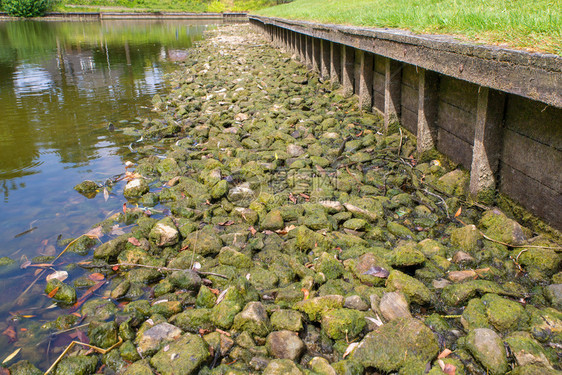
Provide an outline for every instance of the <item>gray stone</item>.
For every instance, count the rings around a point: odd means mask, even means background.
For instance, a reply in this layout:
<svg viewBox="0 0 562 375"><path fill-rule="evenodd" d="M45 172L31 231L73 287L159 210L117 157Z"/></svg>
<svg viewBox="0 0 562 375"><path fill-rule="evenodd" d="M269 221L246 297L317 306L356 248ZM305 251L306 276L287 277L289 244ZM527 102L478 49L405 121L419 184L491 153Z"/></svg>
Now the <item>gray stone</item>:
<svg viewBox="0 0 562 375"><path fill-rule="evenodd" d="M305 348L304 344L295 332L284 330L270 333L266 340L266 346L268 351L273 357L281 359L289 359L294 361L298 360L303 353Z"/></svg>
<svg viewBox="0 0 562 375"><path fill-rule="evenodd" d="M545 295L547 299L551 302L552 306L558 309L558 310L562 310L562 284L554 284L547 286L545 289Z"/></svg>
<svg viewBox="0 0 562 375"><path fill-rule="evenodd" d="M503 342L497 333L490 329L486 328L478 328L471 331L466 338L466 346L471 353L491 375L498 375L505 374L508 369L508 365L505 348Z"/></svg>
<svg viewBox="0 0 562 375"><path fill-rule="evenodd" d="M345 298L344 305L345 308L363 311L367 311L369 309L369 305L363 301L363 300L360 296L354 295Z"/></svg>
<svg viewBox="0 0 562 375"><path fill-rule="evenodd" d="M295 144L291 144L287 145L287 153L292 157L298 157L304 154L305 153L304 149L300 146Z"/></svg>
<svg viewBox="0 0 562 375"><path fill-rule="evenodd" d="M245 331L260 336L266 336L270 330L270 322L266 311L261 302L250 302L245 307L243 311L236 315L234 320L233 329L237 331Z"/></svg>
<svg viewBox="0 0 562 375"><path fill-rule="evenodd" d="M379 308L384 318L389 321L402 317L411 317L411 314L409 310L409 305L403 293L399 292L389 292L382 295Z"/></svg>
<svg viewBox="0 0 562 375"><path fill-rule="evenodd" d="M142 332L138 340L138 351L145 355L155 351L163 344L177 339L181 336L182 332L179 328L168 323L160 323L147 330Z"/></svg>
<svg viewBox="0 0 562 375"><path fill-rule="evenodd" d="M179 233L177 229L173 223L170 218L165 218L154 225L150 232L149 236L152 241L157 245L162 247L175 245L179 239Z"/></svg>
<svg viewBox="0 0 562 375"><path fill-rule="evenodd" d="M128 182L125 187L123 192L125 197L132 198L141 196L149 191L149 187L146 181L142 178L137 178Z"/></svg>
<svg viewBox="0 0 562 375"><path fill-rule="evenodd" d="M262 375L301 375L303 374L298 368L291 360L285 359L276 359L269 362Z"/></svg>

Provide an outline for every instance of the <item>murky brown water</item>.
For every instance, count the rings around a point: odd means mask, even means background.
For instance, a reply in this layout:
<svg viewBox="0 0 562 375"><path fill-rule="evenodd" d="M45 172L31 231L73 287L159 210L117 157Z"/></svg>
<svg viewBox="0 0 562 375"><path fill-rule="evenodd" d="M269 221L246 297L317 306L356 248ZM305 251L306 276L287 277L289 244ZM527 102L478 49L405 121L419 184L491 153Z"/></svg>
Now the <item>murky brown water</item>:
<svg viewBox="0 0 562 375"><path fill-rule="evenodd" d="M75 237L86 232L92 225L120 209L123 202L119 189L105 201L103 194L89 200L73 190L73 186L85 179L101 181L124 171L123 162L135 159L135 155L126 146L138 138L134 133L139 117L150 117L150 98L165 87L165 72L174 67L171 61L180 58L209 25L187 21L133 21L65 22L0 22L0 189L2 196L0 203L0 257L10 257L20 264L37 256L61 251L56 242L58 237ZM55 318L61 311L57 308L46 310L52 303L42 291L45 282L37 282L16 306L13 301L35 280L35 269L20 270L18 266L15 271L0 273L0 362L18 346L25 346L16 359L29 359L42 368L47 367L46 347L49 340L37 333L37 328L46 320ZM78 258L69 256L63 262L68 263ZM11 337L10 326L16 333L16 340ZM110 122L114 124L115 131L107 127Z"/></svg>

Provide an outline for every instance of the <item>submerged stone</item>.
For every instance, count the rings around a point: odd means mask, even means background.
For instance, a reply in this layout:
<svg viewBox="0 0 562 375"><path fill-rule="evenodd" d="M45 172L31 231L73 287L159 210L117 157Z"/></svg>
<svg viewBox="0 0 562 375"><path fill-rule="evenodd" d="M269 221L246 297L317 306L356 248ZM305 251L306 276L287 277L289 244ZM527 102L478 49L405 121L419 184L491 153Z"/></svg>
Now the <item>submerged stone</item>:
<svg viewBox="0 0 562 375"><path fill-rule="evenodd" d="M45 290L46 294L51 296L56 301L58 301L68 305L75 303L77 298L76 290L70 286L62 282L57 279L51 279L47 284Z"/></svg>

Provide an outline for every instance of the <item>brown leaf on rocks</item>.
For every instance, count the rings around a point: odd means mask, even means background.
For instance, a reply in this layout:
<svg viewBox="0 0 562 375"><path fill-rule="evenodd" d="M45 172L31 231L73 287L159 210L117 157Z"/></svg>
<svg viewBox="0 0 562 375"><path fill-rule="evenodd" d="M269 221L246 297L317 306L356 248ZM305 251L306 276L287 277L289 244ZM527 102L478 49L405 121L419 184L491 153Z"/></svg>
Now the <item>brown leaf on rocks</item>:
<svg viewBox="0 0 562 375"><path fill-rule="evenodd" d="M456 212L454 216L456 218L460 216L462 212L462 207L459 207L459 208Z"/></svg>
<svg viewBox="0 0 562 375"><path fill-rule="evenodd" d="M101 281L105 279L105 276L103 274L99 273L93 273L88 276L89 278L90 279L94 281Z"/></svg>
<svg viewBox="0 0 562 375"><path fill-rule="evenodd" d="M438 363L441 369L445 374L450 375L455 375L456 371L456 366L455 366L451 364L446 364L440 359L439 358Z"/></svg>
<svg viewBox="0 0 562 375"><path fill-rule="evenodd" d="M461 282L468 279L475 279L479 276L478 275L474 270L465 270L461 271L452 271L448 273L447 278L452 281L455 282Z"/></svg>
<svg viewBox="0 0 562 375"><path fill-rule="evenodd" d="M56 279L62 282L63 281L68 278L68 272L64 271L55 271L47 276L46 278L47 282L48 282L53 279Z"/></svg>
<svg viewBox="0 0 562 375"><path fill-rule="evenodd" d="M58 291L60 287L55 287L52 291L48 293L48 297L51 298L53 298L56 294Z"/></svg>
<svg viewBox="0 0 562 375"><path fill-rule="evenodd" d="M230 220L220 223L217 224L220 226L230 226L234 224L234 221Z"/></svg>
<svg viewBox="0 0 562 375"><path fill-rule="evenodd" d="M291 192L289 195L289 199L295 204L297 203L297 199Z"/></svg>
<svg viewBox="0 0 562 375"><path fill-rule="evenodd" d="M17 337L16 332L13 326L9 326L1 333L4 335L8 337L10 341L11 342L12 342L16 341Z"/></svg>
<svg viewBox="0 0 562 375"><path fill-rule="evenodd" d="M368 271L363 272L364 275L369 275L380 278L387 278L389 275L389 271L382 267L376 266L372 266L372 267L367 270Z"/></svg>
<svg viewBox="0 0 562 375"><path fill-rule="evenodd" d="M177 176L175 177L174 177L167 182L166 185L170 187L174 186L179 182L180 178L181 177Z"/></svg>
<svg viewBox="0 0 562 375"><path fill-rule="evenodd" d="M120 228L118 224L117 224L113 226L112 227L110 234L113 235L121 235L126 233Z"/></svg>
<svg viewBox="0 0 562 375"><path fill-rule="evenodd" d="M129 237L131 238L128 238L128 242L134 245L135 246L141 246L141 244L139 240L133 237Z"/></svg>
<svg viewBox="0 0 562 375"><path fill-rule="evenodd" d="M90 238L94 238L98 239L103 236L103 233L101 225L92 229L86 233L84 235Z"/></svg>
<svg viewBox="0 0 562 375"><path fill-rule="evenodd" d="M250 226L249 229L253 237L254 235L255 237L255 235L257 232L257 230L252 226Z"/></svg>
<svg viewBox="0 0 562 375"><path fill-rule="evenodd" d="M40 252L41 255L48 256L53 256L56 254L56 250L55 246L51 245L47 245L45 249Z"/></svg>
<svg viewBox="0 0 562 375"><path fill-rule="evenodd" d="M452 353L453 352L449 349L445 348L438 356L438 359L446 358L446 357Z"/></svg>

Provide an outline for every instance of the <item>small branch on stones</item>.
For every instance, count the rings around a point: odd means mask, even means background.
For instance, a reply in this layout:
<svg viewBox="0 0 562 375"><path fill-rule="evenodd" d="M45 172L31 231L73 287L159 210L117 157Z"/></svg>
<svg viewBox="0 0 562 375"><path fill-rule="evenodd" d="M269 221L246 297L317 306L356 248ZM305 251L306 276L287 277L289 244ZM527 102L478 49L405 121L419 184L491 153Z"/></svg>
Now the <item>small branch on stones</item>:
<svg viewBox="0 0 562 375"><path fill-rule="evenodd" d="M444 209L448 219L450 219L448 204L447 206L445 199L439 195L431 192L427 189L423 189L424 192L432 196L436 197L440 199L444 206Z"/></svg>
<svg viewBox="0 0 562 375"><path fill-rule="evenodd" d="M185 269L171 268L168 267L152 266L140 264L124 263L120 263L116 264L108 265L102 267L110 268L119 267L136 267L154 269L160 272L166 272L185 271ZM228 277L224 275L216 273L197 270L198 269L191 269L195 272L201 275L221 277L221 278L228 279Z"/></svg>

